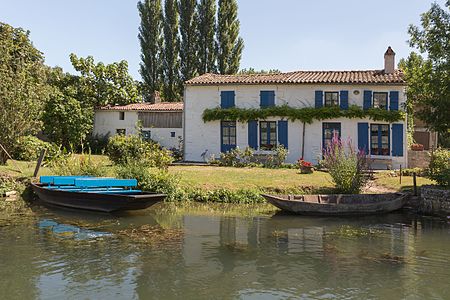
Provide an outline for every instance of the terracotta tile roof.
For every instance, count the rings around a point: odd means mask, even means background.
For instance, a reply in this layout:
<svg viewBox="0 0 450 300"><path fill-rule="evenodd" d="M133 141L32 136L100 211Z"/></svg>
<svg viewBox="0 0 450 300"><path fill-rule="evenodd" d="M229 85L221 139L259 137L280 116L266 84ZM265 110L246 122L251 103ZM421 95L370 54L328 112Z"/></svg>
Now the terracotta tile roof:
<svg viewBox="0 0 450 300"><path fill-rule="evenodd" d="M248 85L257 84L366 84L389 85L405 85L406 82L402 71L398 70L391 74L385 74L383 70L366 70L364 71L299 71L283 73L265 74L239 75L221 75L208 73L194 78L186 82L186 85L198 86L207 85L238 84L244 84Z"/></svg>
<svg viewBox="0 0 450 300"><path fill-rule="evenodd" d="M163 102L159 103L154 103L156 104L148 103L136 103L123 106L107 106L99 108L99 110L106 110L129 111L183 111L184 106L183 102Z"/></svg>

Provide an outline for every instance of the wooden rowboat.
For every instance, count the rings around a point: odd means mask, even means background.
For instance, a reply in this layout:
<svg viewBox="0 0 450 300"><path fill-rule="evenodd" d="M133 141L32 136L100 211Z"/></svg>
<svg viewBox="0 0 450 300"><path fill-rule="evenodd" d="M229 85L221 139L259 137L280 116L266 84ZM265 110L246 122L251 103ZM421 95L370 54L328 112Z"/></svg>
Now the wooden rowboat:
<svg viewBox="0 0 450 300"><path fill-rule="evenodd" d="M144 209L164 200L166 196L165 194L152 193L134 189L132 187L137 185L136 179L127 179L101 178L73 176L42 176L39 183L32 183L32 188L34 192L40 200L47 204L71 208L107 212Z"/></svg>
<svg viewBox="0 0 450 300"><path fill-rule="evenodd" d="M388 193L386 194L369 194L347 195L290 195L276 196L263 194L262 196L271 204L285 211L305 215L365 215L386 213L401 209L406 203L408 199L408 194L400 193Z"/></svg>

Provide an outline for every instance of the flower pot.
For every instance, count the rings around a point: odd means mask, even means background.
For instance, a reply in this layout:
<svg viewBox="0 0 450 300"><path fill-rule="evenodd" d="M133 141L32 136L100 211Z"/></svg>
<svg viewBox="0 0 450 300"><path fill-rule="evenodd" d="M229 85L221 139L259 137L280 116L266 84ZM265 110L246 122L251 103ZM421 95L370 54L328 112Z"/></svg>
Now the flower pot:
<svg viewBox="0 0 450 300"><path fill-rule="evenodd" d="M312 166L300 166L300 172L303 174L309 174L313 173L314 170Z"/></svg>

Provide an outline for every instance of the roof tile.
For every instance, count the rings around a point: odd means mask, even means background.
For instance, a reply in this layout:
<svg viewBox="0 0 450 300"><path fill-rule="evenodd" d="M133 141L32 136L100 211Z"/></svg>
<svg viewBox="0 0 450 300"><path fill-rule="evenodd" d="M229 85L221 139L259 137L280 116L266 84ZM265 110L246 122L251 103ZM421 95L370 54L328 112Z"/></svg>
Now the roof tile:
<svg viewBox="0 0 450 300"><path fill-rule="evenodd" d="M106 110L129 111L183 111L184 106L183 102L162 102L160 103L136 103L123 106L107 106L99 108L101 110Z"/></svg>
<svg viewBox="0 0 450 300"><path fill-rule="evenodd" d="M238 84L323 84L375 84L398 85L405 85L406 82L402 71L398 70L391 74L387 74L382 70L366 70L364 71L301 71L282 73L267 74L223 75L208 73L194 78L190 80L186 81L186 85L198 86L207 85Z"/></svg>

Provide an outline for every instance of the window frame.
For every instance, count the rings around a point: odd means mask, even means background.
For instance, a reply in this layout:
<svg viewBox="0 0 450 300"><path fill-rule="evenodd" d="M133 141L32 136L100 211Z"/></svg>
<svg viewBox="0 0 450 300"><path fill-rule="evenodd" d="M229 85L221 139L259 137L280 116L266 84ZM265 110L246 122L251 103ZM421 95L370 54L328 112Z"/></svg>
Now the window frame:
<svg viewBox="0 0 450 300"><path fill-rule="evenodd" d="M116 135L124 135L125 137L126 133L126 129L121 128L117 128L116 131Z"/></svg>
<svg viewBox="0 0 450 300"><path fill-rule="evenodd" d="M326 107L339 107L340 105L340 93L337 91L325 91L324 94L323 106ZM335 94L337 95L337 99L335 104L333 103L330 104L332 105L327 104L327 95L333 95ZM333 99L332 100L333 102Z"/></svg>
<svg viewBox="0 0 450 300"><path fill-rule="evenodd" d="M271 151L278 146L278 130L277 121L260 121L259 124L259 149L269 151ZM262 143L263 139L263 135L267 135L267 143L265 144ZM273 141L271 137L272 130L274 128L275 134ZM267 124L265 128L265 132L263 132L263 124ZM275 127L271 127L271 124L274 124L274 126Z"/></svg>
<svg viewBox="0 0 450 300"><path fill-rule="evenodd" d="M370 140L370 155L387 157L385 156L391 156L391 143L390 138L391 140L390 126L389 124L385 124L373 123L374 124L370 124L369 128ZM377 150L374 154L373 147L373 139L374 135L372 133L372 128L374 127L377 126ZM387 128L387 149L383 148L383 144L386 144L386 143L383 143L383 126L386 126ZM382 152L385 151L385 153Z"/></svg>
<svg viewBox="0 0 450 300"><path fill-rule="evenodd" d="M373 92L372 95L372 108L376 108L388 110L389 108L389 93L387 92ZM375 107L375 96L381 94L386 96L386 107Z"/></svg>
<svg viewBox="0 0 450 300"><path fill-rule="evenodd" d="M327 146L325 141L327 140L325 137L325 130L328 129L338 130L339 136L339 140L341 140L342 134L342 123L340 122L323 122L322 125L322 149L324 150L328 149L325 147ZM329 128L325 128L328 124ZM332 136L331 140L333 138Z"/></svg>
<svg viewBox="0 0 450 300"><path fill-rule="evenodd" d="M121 121L125 120L125 112L124 111L120 111L119 114L119 120Z"/></svg>
<svg viewBox="0 0 450 300"><path fill-rule="evenodd" d="M220 136L221 148L221 152L226 152L236 147L237 145L237 122L235 121L230 121L222 120L220 124ZM229 129L233 129L234 127L234 134L233 136L232 131ZM232 142L232 138L234 138L234 145ZM227 132L226 136L225 132Z"/></svg>

